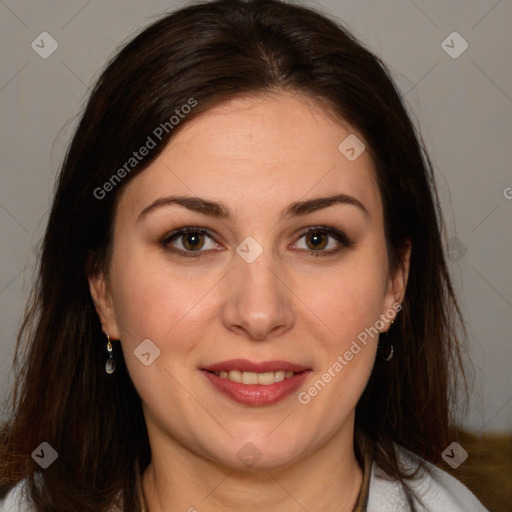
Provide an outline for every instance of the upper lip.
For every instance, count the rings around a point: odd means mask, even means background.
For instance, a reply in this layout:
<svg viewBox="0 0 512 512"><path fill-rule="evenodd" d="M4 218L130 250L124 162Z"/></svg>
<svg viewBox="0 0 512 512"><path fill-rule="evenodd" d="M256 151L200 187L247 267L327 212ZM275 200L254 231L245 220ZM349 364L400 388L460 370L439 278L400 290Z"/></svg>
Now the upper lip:
<svg viewBox="0 0 512 512"><path fill-rule="evenodd" d="M251 372L258 373L273 372L281 370L284 371L290 371L296 373L311 369L310 368L291 362L278 360L259 362L259 363L250 361L245 359L234 359L220 362L202 368L203 370L212 371L225 371L238 370L244 372Z"/></svg>

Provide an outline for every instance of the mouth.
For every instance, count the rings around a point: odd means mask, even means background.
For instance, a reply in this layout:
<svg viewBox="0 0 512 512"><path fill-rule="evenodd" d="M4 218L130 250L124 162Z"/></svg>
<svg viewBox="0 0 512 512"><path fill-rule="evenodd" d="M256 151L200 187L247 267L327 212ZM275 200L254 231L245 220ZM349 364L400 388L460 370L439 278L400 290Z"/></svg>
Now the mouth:
<svg viewBox="0 0 512 512"><path fill-rule="evenodd" d="M287 397L299 388L312 370L304 366L285 361L271 361L259 363L238 359L219 363L200 369L215 389L236 402L253 406L260 406L271 405Z"/></svg>

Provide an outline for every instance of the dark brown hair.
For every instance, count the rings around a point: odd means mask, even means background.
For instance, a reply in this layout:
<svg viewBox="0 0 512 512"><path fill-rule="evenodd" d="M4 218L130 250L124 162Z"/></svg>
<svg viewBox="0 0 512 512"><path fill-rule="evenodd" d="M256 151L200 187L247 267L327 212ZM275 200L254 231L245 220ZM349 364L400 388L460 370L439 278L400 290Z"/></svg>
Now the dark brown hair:
<svg viewBox="0 0 512 512"><path fill-rule="evenodd" d="M220 102L239 95L279 90L295 91L319 101L361 133L373 161L384 207L385 231L392 268L401 263L401 251L408 238L412 243L410 273L403 308L388 336L396 351L390 363L378 361L356 409L356 454L369 449L377 462L392 478L407 479L396 459L393 441L435 463L448 443L451 395L462 356L457 334L460 316L443 253L442 224L431 163L385 66L341 25L310 9L273 0L222 0L192 5L162 17L129 42L107 66L94 88L63 163L42 248L38 277L18 339L16 361L17 377L12 396L10 418L0 431L0 497L22 479L27 478L36 510L102 511L122 496L125 512L140 510L135 490L136 473L147 468L151 455L140 399L125 368L120 343L114 342L119 366L113 376L105 374L105 341L89 290L87 276L108 268L111 232L117 198L125 185L156 158L174 134L191 119ZM174 129L163 130L155 148L99 199L97 190L107 183L156 129L192 99L197 104ZM32 459L31 452L45 440L59 453L58 461L42 472Z"/></svg>

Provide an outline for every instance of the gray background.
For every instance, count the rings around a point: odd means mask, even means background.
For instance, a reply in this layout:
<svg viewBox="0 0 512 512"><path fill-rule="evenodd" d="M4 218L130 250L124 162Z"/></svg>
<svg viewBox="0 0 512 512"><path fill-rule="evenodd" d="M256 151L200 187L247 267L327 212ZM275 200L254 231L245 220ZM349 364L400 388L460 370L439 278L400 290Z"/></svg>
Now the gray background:
<svg viewBox="0 0 512 512"><path fill-rule="evenodd" d="M510 225L512 206L512 58L512 4L510 0L427 0L346 1L324 0L307 3L339 18L390 66L415 120L419 125L433 161L447 225L451 268L469 328L469 352L476 369L470 411L461 423L474 431L503 430L512 432L512 383L510 334L512 330L512 235ZM0 212L0 399L6 398L12 377L11 365L16 335L33 278L34 260L47 218L55 177L89 90L106 61L120 45L164 11L188 3L162 0L129 1L121 0L0 0L0 143L1 167ZM58 42L58 49L45 60L30 45L43 32L47 32ZM441 44L455 30L470 46L457 58L450 57ZM460 41L449 37L446 43L453 52L461 49Z"/></svg>

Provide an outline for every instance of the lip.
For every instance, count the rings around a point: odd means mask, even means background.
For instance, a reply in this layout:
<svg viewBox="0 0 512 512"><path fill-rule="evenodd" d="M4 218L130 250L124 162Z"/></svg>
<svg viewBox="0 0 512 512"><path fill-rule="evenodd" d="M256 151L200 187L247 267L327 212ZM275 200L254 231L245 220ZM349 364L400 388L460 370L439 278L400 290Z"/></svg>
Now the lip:
<svg viewBox="0 0 512 512"><path fill-rule="evenodd" d="M281 370L285 371L291 371L295 373L302 372L310 369L310 368L291 362L279 360L275 360L256 363L245 359L232 359L203 367L202 370L206 370L210 372L217 371L226 371L237 370L256 373L273 372Z"/></svg>
<svg viewBox="0 0 512 512"><path fill-rule="evenodd" d="M232 381L227 378L222 378L207 370L200 370L202 372L215 389L234 401L239 403L256 407L269 406L283 400L299 389L305 380L311 372L311 370L305 370L295 374L293 377L287 378L280 382L276 382L270 385L250 384L243 384Z"/></svg>

